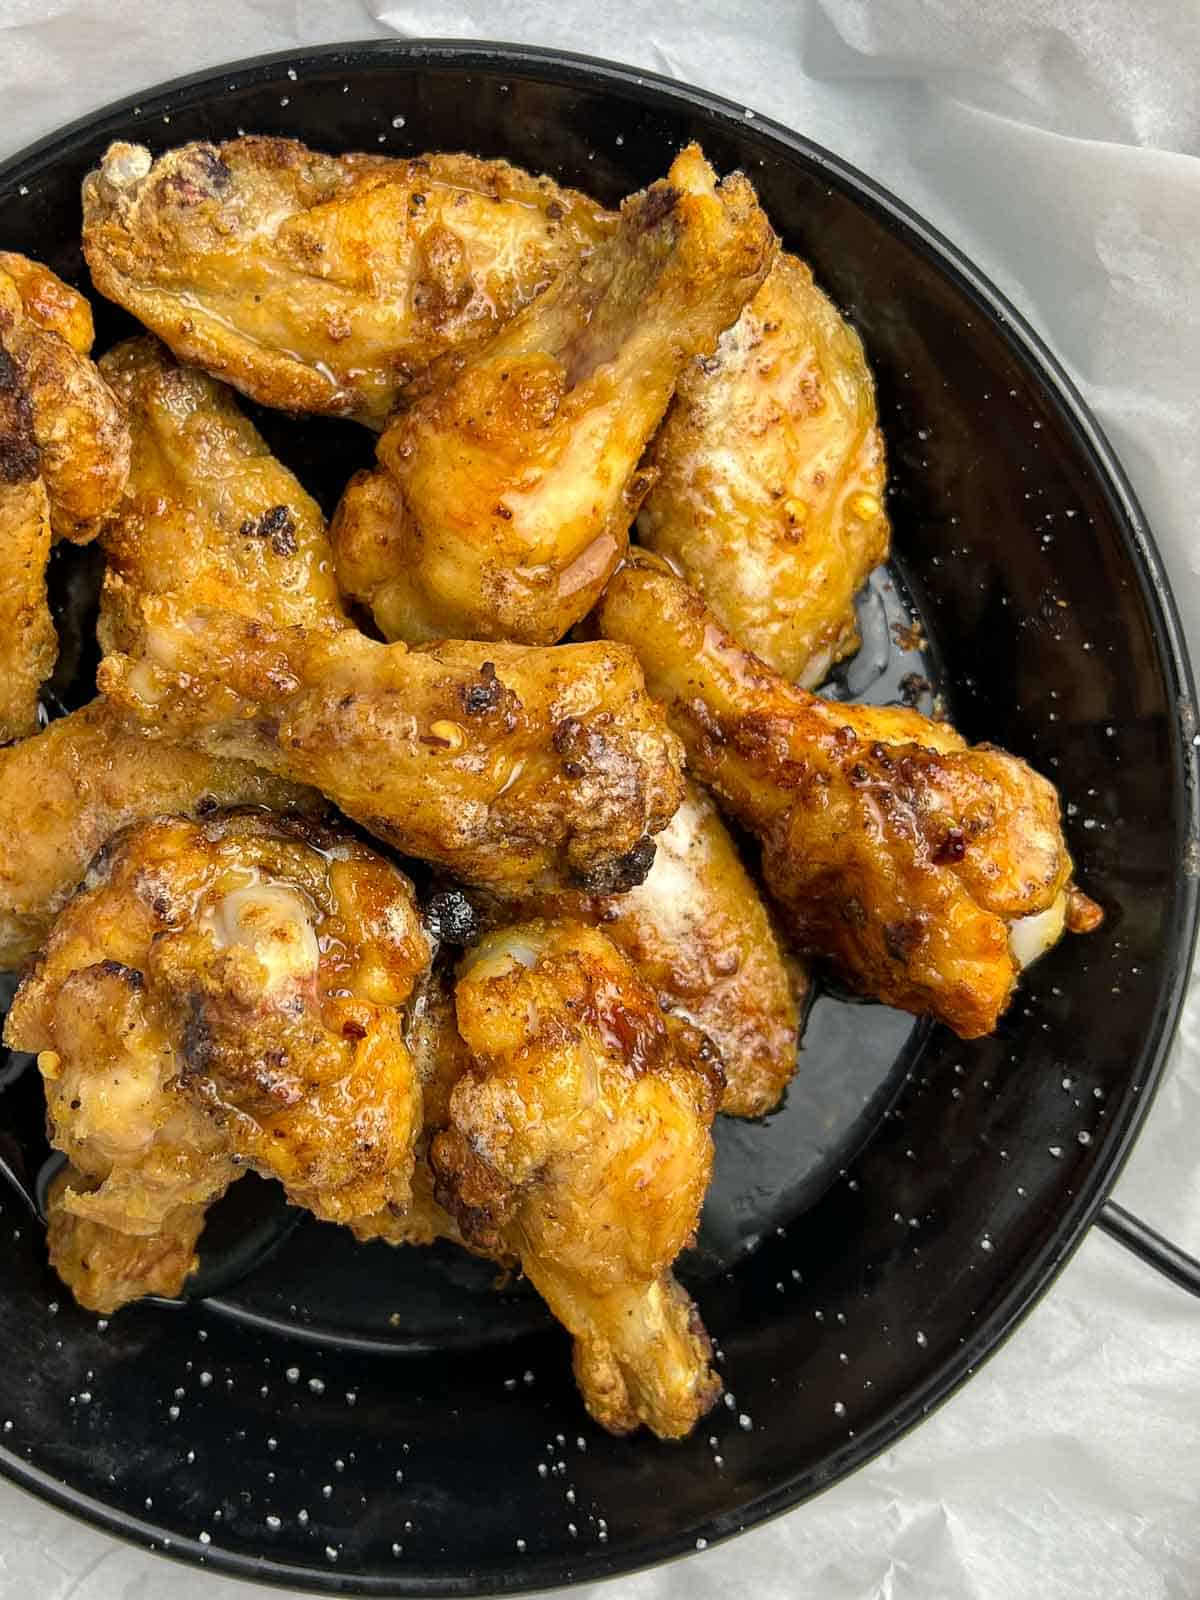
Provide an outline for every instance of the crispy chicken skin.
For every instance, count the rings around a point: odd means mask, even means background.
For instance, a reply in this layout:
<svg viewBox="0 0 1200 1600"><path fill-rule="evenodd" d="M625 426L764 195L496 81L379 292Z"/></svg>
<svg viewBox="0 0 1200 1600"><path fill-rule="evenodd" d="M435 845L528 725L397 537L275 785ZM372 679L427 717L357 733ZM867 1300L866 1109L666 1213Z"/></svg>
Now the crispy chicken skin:
<svg viewBox="0 0 1200 1600"><path fill-rule="evenodd" d="M224 144L192 143L153 157L144 146L115 143L83 184L84 250L97 289L135 314L177 354L267 405L383 424L400 389L436 356L486 335L547 286L556 273L611 232L612 216L586 197L503 162L447 153L402 160L358 154L333 157L286 138L243 137Z"/></svg>
<svg viewBox="0 0 1200 1600"><path fill-rule="evenodd" d="M345 624L322 513L291 473L271 455L258 432L241 413L229 389L194 368L179 367L158 340L136 337L117 346L100 361L101 371L127 411L132 445L129 478L117 512L106 528L102 540L108 564L98 633L104 650L138 650L142 641L141 599L148 595L175 594L195 604L220 606L271 623L337 627Z"/></svg>
<svg viewBox="0 0 1200 1600"><path fill-rule="evenodd" d="M61 1280L69 1286L78 1303L105 1316L133 1300L150 1295L177 1296L199 1263L195 1248L205 1225L207 1205L202 1203L174 1206L153 1234L131 1234L72 1211L75 1199L101 1187L101 1182L68 1166L53 1180L46 1204L48 1258Z"/></svg>
<svg viewBox="0 0 1200 1600"><path fill-rule="evenodd" d="M422 1125L416 1146L410 1196L406 1202L394 1202L368 1217L356 1220L351 1226L356 1237L362 1241L377 1239L392 1245L428 1246L440 1238L471 1249L462 1237L452 1216L437 1200L429 1153L434 1138L449 1123L451 1097L454 1087L471 1064L470 1052L458 1031L455 1009L453 965L444 958L439 958L416 987L408 1006L405 1039L422 1096Z"/></svg>
<svg viewBox="0 0 1200 1600"><path fill-rule="evenodd" d="M90 303L83 295L68 285L45 265L16 252L0 251L0 270L10 281L20 300L24 316L37 327L61 337L78 356L89 356L94 340L94 325Z"/></svg>
<svg viewBox="0 0 1200 1600"><path fill-rule="evenodd" d="M328 809L322 797L237 761L215 758L199 751L154 739L99 699L10 749L0 750L0 969L14 969L42 943L55 917L80 882L94 853L119 829L166 812L208 813L220 806L256 804L279 811L301 811L316 816Z"/></svg>
<svg viewBox="0 0 1200 1600"><path fill-rule="evenodd" d="M0 253L0 486L42 479L48 496L53 535L83 543L94 537L118 498L128 470L129 438L119 405L88 356L91 343L91 316L85 300L40 264L11 253Z"/></svg>
<svg viewBox="0 0 1200 1600"><path fill-rule="evenodd" d="M397 869L347 836L313 824L248 812L225 812L201 822L165 817L126 832L100 854L18 989L4 1032L10 1047L39 1052L52 1138L73 1169L56 1209L55 1261L83 1302L107 1308L148 1288L175 1293L191 1266L200 1211L247 1168L282 1181L290 1201L329 1221L347 1222L408 1199L421 1100L399 1010L431 955L410 883ZM95 1282L90 1232L74 1242L68 1218L152 1242L139 1260L148 1280L139 1287L134 1262L114 1252L114 1283Z"/></svg>
<svg viewBox="0 0 1200 1600"><path fill-rule="evenodd" d="M115 501L128 466L128 437L117 404L87 356L92 340L91 313L86 301L41 264L11 252L0 252L0 744L29 736L39 727L38 690L52 671L57 654L57 638L47 599L45 571L54 534L86 542Z"/></svg>
<svg viewBox="0 0 1200 1600"><path fill-rule="evenodd" d="M423 392L388 424L377 449L384 482L360 473L347 490L332 529L345 591L369 605L384 637L418 643L447 636L552 644L590 609L627 546L628 528L652 479L638 465L666 409L679 373L692 356L707 353L760 285L775 252L775 237L743 174L719 183L696 145L677 156L667 178L624 202L618 232L565 271L481 350L448 358L419 386Z"/></svg>
<svg viewBox="0 0 1200 1600"><path fill-rule="evenodd" d="M737 323L723 334L712 357L692 362L682 377L650 458L657 477L638 519L638 539L661 554L698 589L724 627L782 675L810 687L821 681L833 664L859 646L852 599L868 574L888 554L890 530L882 505L885 475L883 442L877 423L873 380L858 336L816 285L807 264L783 253Z"/></svg>
<svg viewBox="0 0 1200 1600"><path fill-rule="evenodd" d="M37 476L28 481L4 482L0 456L0 745L35 734L39 725L39 690L54 668L59 643L47 600L45 571L52 541L48 498L44 482ZM3 357L0 353L0 390L3 385ZM0 415L5 399L0 392Z"/></svg>
<svg viewBox="0 0 1200 1600"><path fill-rule="evenodd" d="M1071 863L1061 832L1057 792L1020 760L989 746L968 747L951 728L904 709L827 703L790 684L726 634L699 596L653 557L642 557L617 573L598 611L601 631L638 649L651 693L666 705L672 725L684 740L691 770L762 843L764 880L789 914L788 931L803 952L829 959L853 987L906 1010L935 1015L965 1038L990 1032L1011 997L1020 964L1009 935L1035 917L1038 941L1051 943L1064 926L1084 926L1099 911L1070 887Z"/></svg>
<svg viewBox="0 0 1200 1600"><path fill-rule="evenodd" d="M500 890L540 882L574 881L609 893L642 880L654 856L651 836L665 827L682 797L679 745L646 692L633 651L599 642L546 650L455 642L420 650L380 644L351 629L333 635L270 627L220 611L179 613L170 600L147 599L145 657L109 656L100 667L101 687L116 703L162 733L191 742L210 754L247 760L299 783L311 783L370 831L403 852L442 866L464 881Z"/></svg>
<svg viewBox="0 0 1200 1600"><path fill-rule="evenodd" d="M450 1096L450 1126L434 1139L431 1157L439 1194L467 1240L491 1254L513 1257L575 1340L575 1374L590 1414L608 1430L622 1434L644 1423L662 1438L683 1437L709 1408L721 1390L698 1312L670 1273L674 1260L693 1234L712 1165L711 1124L720 1096L720 1070L706 1057L695 1029L669 1023L627 961L601 933L577 923L533 921L490 935L467 956L456 991L457 1023L474 1059Z"/></svg>
<svg viewBox="0 0 1200 1600"><path fill-rule="evenodd" d="M486 908L490 921L528 917L571 918L599 928L626 956L663 1011L689 1023L708 1036L720 1056L725 1078L720 1110L736 1116L761 1116L775 1108L796 1067L800 1003L808 982L801 966L783 955L765 905L711 799L694 784L689 784L684 801L666 829L657 836L655 861L644 882L623 895L593 896L570 890L529 895Z"/></svg>

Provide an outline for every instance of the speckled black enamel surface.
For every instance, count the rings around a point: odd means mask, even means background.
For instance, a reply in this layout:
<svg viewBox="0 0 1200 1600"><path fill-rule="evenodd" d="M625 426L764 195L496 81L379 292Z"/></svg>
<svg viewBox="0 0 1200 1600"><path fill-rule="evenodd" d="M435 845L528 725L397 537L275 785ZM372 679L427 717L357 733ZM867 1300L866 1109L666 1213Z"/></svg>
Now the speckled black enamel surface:
<svg viewBox="0 0 1200 1600"><path fill-rule="evenodd" d="M881 1008L818 996L786 1108L764 1124L721 1123L717 1180L687 1275L719 1350L727 1401L682 1445L608 1438L587 1420L570 1379L567 1341L526 1291L494 1289L491 1269L460 1255L363 1247L310 1220L276 1241L272 1207L225 1219L212 1266L238 1248L259 1265L203 1303L128 1308L105 1323L76 1309L47 1267L40 1226L13 1188L0 1193L0 1468L66 1506L148 1545L228 1572L348 1593L469 1595L587 1580L709 1544L814 1493L893 1440L973 1370L1047 1282L1102 1200L1158 1074L1190 946L1197 894L1191 697L1170 607L1137 509L1094 425L989 287L895 203L821 151L733 106L623 69L495 47L381 45L252 63L146 95L66 132L0 170L4 246L36 254L81 287L78 182L113 137L166 145L246 131L296 135L319 147L407 152L448 147L512 159L612 200L663 171L680 143L698 137L718 168L745 167L778 229L860 327L878 379L900 566L875 578L862 606L866 646L832 691L886 701L913 672L942 688L964 732L1025 754L1061 784L1080 880L1109 913L1099 935L1063 944L1035 969L995 1038L968 1045ZM327 507L372 440L346 423L293 423L254 412L272 443ZM37 1076L14 1061L0 1080L0 1159L27 1185L45 1154ZM54 693L65 706L88 698L95 654L85 645L89 558L66 552L54 572L68 642ZM927 645L901 650L892 625L917 619ZM107 307L98 316L100 348L129 325Z"/></svg>

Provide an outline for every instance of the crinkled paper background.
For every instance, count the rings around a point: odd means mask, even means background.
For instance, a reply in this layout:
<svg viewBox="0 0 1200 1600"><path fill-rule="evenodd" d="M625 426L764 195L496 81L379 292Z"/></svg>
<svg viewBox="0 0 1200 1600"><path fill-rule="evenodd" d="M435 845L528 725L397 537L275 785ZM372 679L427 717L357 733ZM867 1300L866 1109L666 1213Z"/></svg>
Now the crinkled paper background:
<svg viewBox="0 0 1200 1600"><path fill-rule="evenodd" d="M199 0L0 0L0 154L6 155L71 118L169 77L260 51L374 35L486 37L563 47L623 60L727 94L831 147L908 201L970 254L1030 318L1068 366L1122 457L1158 536L1191 639L1200 644L1200 15L1194 0L801 0L533 0L440 6L387 0L261 0L215 6ZM1200 1594L1200 1314L1195 1303L1094 1233L1015 1337L960 1394L893 1450L812 1504L709 1554L612 1585L624 1600L1034 1600L1195 1600ZM251 1600L258 1588L167 1564L70 1521L15 1488L0 1484L0 1598L21 1600ZM1126 1205L1200 1253L1200 990L1196 983L1168 1078L1117 1192Z"/></svg>

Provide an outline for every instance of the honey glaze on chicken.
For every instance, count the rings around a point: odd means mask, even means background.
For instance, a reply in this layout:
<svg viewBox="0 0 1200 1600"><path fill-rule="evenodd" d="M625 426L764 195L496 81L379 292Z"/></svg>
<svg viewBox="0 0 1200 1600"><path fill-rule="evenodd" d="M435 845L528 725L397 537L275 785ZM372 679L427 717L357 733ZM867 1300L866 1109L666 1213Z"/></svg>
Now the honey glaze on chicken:
<svg viewBox="0 0 1200 1600"><path fill-rule="evenodd" d="M395 867L346 836L309 823L252 812L229 812L198 822L166 817L125 832L101 852L19 988L4 1031L10 1047L38 1052L53 1143L69 1158L68 1176L51 1196L51 1259L83 1304L106 1311L142 1293L176 1293L191 1270L204 1211L245 1169L282 1181L289 1199L325 1220L346 1223L409 1198L413 1148L421 1120L420 1091L403 1037L402 1007L430 958L411 884Z"/></svg>

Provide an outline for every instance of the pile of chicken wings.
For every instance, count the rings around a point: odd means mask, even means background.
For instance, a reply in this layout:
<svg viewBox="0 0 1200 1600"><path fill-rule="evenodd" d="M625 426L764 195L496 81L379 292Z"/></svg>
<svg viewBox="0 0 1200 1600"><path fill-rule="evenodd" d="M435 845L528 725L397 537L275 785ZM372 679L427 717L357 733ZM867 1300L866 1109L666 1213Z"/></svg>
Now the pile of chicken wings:
<svg viewBox="0 0 1200 1600"><path fill-rule="evenodd" d="M176 1294L193 1271L206 1210L247 1170L272 1178L319 1219L394 1245L448 1241L523 1273L571 1335L585 1405L606 1429L685 1436L721 1391L701 1318L671 1268L694 1232L711 1170L713 1116L768 1114L792 1077L810 961L867 996L939 1019L967 1039L992 1030L1029 958L1101 914L1074 885L1054 788L1022 762L909 709L833 703L811 692L856 645L854 594L889 550L883 445L863 346L799 260L783 251L745 176L717 177L695 145L617 211L497 160L321 154L287 139L248 137L165 152L116 143L83 185L83 246L94 285L149 330L93 359L89 302L31 259L0 255L0 964L22 971L4 1040L39 1057L52 1140L68 1159L48 1198L50 1259L82 1305L107 1313L144 1294ZM99 542L104 558L97 698L47 725L38 698L58 649L44 575L53 541ZM377 466L350 478L331 524L239 408L234 390L282 411L353 419L378 433Z"/></svg>

